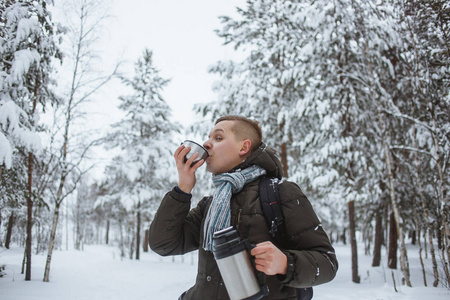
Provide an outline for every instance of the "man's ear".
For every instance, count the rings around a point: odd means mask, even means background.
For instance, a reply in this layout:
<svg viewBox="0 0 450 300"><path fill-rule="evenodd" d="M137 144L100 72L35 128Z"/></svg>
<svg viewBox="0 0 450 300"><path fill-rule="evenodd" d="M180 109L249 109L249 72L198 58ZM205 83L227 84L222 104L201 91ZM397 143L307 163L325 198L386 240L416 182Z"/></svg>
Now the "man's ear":
<svg viewBox="0 0 450 300"><path fill-rule="evenodd" d="M238 153L242 156L243 156L247 155L250 151L251 147L251 141L247 139L243 141L240 152Z"/></svg>

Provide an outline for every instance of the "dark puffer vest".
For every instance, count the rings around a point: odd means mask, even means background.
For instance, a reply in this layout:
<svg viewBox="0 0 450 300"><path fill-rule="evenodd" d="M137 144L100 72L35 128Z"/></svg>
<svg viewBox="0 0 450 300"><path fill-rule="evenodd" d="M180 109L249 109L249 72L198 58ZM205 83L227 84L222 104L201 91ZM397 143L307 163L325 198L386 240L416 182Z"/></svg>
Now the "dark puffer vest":
<svg viewBox="0 0 450 300"><path fill-rule="evenodd" d="M285 219L286 230L288 239L286 249L282 249L288 258L288 269L286 275L266 276L270 294L262 299L295 299L295 287L306 287L321 284L332 280L335 276L338 266L334 250L330 242L308 200L297 185L291 182L284 181L279 185L281 203ZM196 207L190 210L191 195L181 194L174 189L165 195L150 227L149 243L152 250L163 256L183 254L198 249L198 272L195 285L185 293L182 299L229 299L218 268L212 253L202 248L204 219L206 215L206 210L201 208L208 197L203 198ZM272 240L259 200L259 178L249 184L245 185L241 192L233 195L230 202L231 216L231 225L238 229L241 237L246 238L253 244ZM267 176L281 178L282 172L280 161L276 157L274 151L262 144L260 148L235 169L243 169L252 165L262 166L267 172Z"/></svg>

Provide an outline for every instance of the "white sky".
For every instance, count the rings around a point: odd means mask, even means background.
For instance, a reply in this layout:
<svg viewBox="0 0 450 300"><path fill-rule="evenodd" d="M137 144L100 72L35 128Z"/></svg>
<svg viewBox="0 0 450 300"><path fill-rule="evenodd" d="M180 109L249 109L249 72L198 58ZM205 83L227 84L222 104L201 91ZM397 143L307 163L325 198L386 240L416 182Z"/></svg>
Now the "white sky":
<svg viewBox="0 0 450 300"><path fill-rule="evenodd" d="M130 77L134 75L134 65L146 47L153 52L154 65L161 71L161 77L171 80L163 92L163 97L172 109L173 120L177 121L186 127L192 123L197 116L192 112L193 104L215 100L216 96L212 90L212 83L219 78L207 72L208 67L221 60L235 59L239 56L231 46L223 46L223 40L216 35L214 30L223 28L218 16L238 16L236 6L245 7L246 0L103 0L111 5L110 13L112 17L103 24L102 37L96 53L100 54L100 65L93 68L104 68L106 72L119 60L123 61L121 69ZM83 130L87 124L90 129L103 134L109 129L111 124L118 122L123 116L123 112L118 109L118 97L130 93L118 80L114 80L88 103L86 107L88 114L79 124ZM100 176L113 153L106 153L101 149L97 149L96 158L99 164L96 169L96 177ZM54 21L65 22L60 10L65 3L61 0L55 0ZM66 81L65 77L69 78L70 74L60 73L58 80L62 83ZM186 132L186 139L198 139Z"/></svg>
<svg viewBox="0 0 450 300"><path fill-rule="evenodd" d="M174 119L186 126L193 121L194 115L192 111L193 104L214 100L216 96L211 89L212 84L218 77L207 73L207 67L220 60L227 60L237 56L231 46L223 47L223 41L213 31L222 28L219 18L220 15L237 16L236 6L245 7L245 0L126 0L114 0L111 13L114 17L107 26L108 30L105 47L107 57L114 59L121 57L127 62L126 70L133 71L134 64L141 55L144 49L148 48L153 51L155 66L160 70L163 77L172 80L164 90L163 97L172 108ZM112 99L120 90L113 89L108 92Z"/></svg>

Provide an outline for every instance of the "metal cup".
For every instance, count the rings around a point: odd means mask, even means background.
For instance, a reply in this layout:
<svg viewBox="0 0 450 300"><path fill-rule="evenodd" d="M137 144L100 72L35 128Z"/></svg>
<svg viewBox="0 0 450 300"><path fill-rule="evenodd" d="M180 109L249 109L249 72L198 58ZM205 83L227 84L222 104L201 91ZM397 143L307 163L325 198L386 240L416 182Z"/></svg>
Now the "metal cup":
<svg viewBox="0 0 450 300"><path fill-rule="evenodd" d="M186 155L184 159L184 163L185 162L195 153L199 153L199 156L195 159L191 165L191 167L200 160L202 159L206 160L207 159L209 155L206 149L201 145L193 141L189 140L185 140L183 143L186 147L190 145L191 149Z"/></svg>

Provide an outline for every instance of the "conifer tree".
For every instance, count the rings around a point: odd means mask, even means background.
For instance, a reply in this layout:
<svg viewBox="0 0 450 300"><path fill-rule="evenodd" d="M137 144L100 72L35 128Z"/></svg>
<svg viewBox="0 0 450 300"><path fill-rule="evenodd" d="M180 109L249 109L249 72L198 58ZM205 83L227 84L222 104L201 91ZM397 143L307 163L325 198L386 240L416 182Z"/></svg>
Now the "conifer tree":
<svg viewBox="0 0 450 300"><path fill-rule="evenodd" d="M25 279L30 281L31 273L32 219L34 198L33 185L33 167L35 163L35 152L42 149L38 135L39 127L39 113L49 102L56 101L50 89L52 66L53 59L62 59L57 40L58 31L57 27L51 20L51 16L47 7L52 1L39 0L35 1L25 1L3 1L0 5L0 125L0 177L4 180L16 176L20 185L16 189L7 191L2 189L0 192L13 193L0 198L0 202L9 198L19 198L25 196L27 209L26 275ZM15 166L13 171L7 171L13 167L13 163L26 165L26 174L23 167Z"/></svg>
<svg viewBox="0 0 450 300"><path fill-rule="evenodd" d="M154 66L153 54L150 50L145 49L142 56L135 65L135 73L132 78L122 77L123 83L132 89L129 95L119 97L121 102L119 107L125 114L124 118L113 125L113 132L108 137L110 147L120 148L120 153L109 167L107 172L110 184L123 187L119 189L114 189L111 194L117 193L125 208L136 216L135 228L136 236L136 259L139 259L141 216L142 212L148 211L155 206L155 201L162 197L161 191L169 188L169 183L173 183L173 178L167 170L174 167L171 159L171 153L176 146L172 140L173 134L179 131L180 126L170 120L171 113L170 108L162 97L162 91L170 81L159 76L160 71Z"/></svg>

